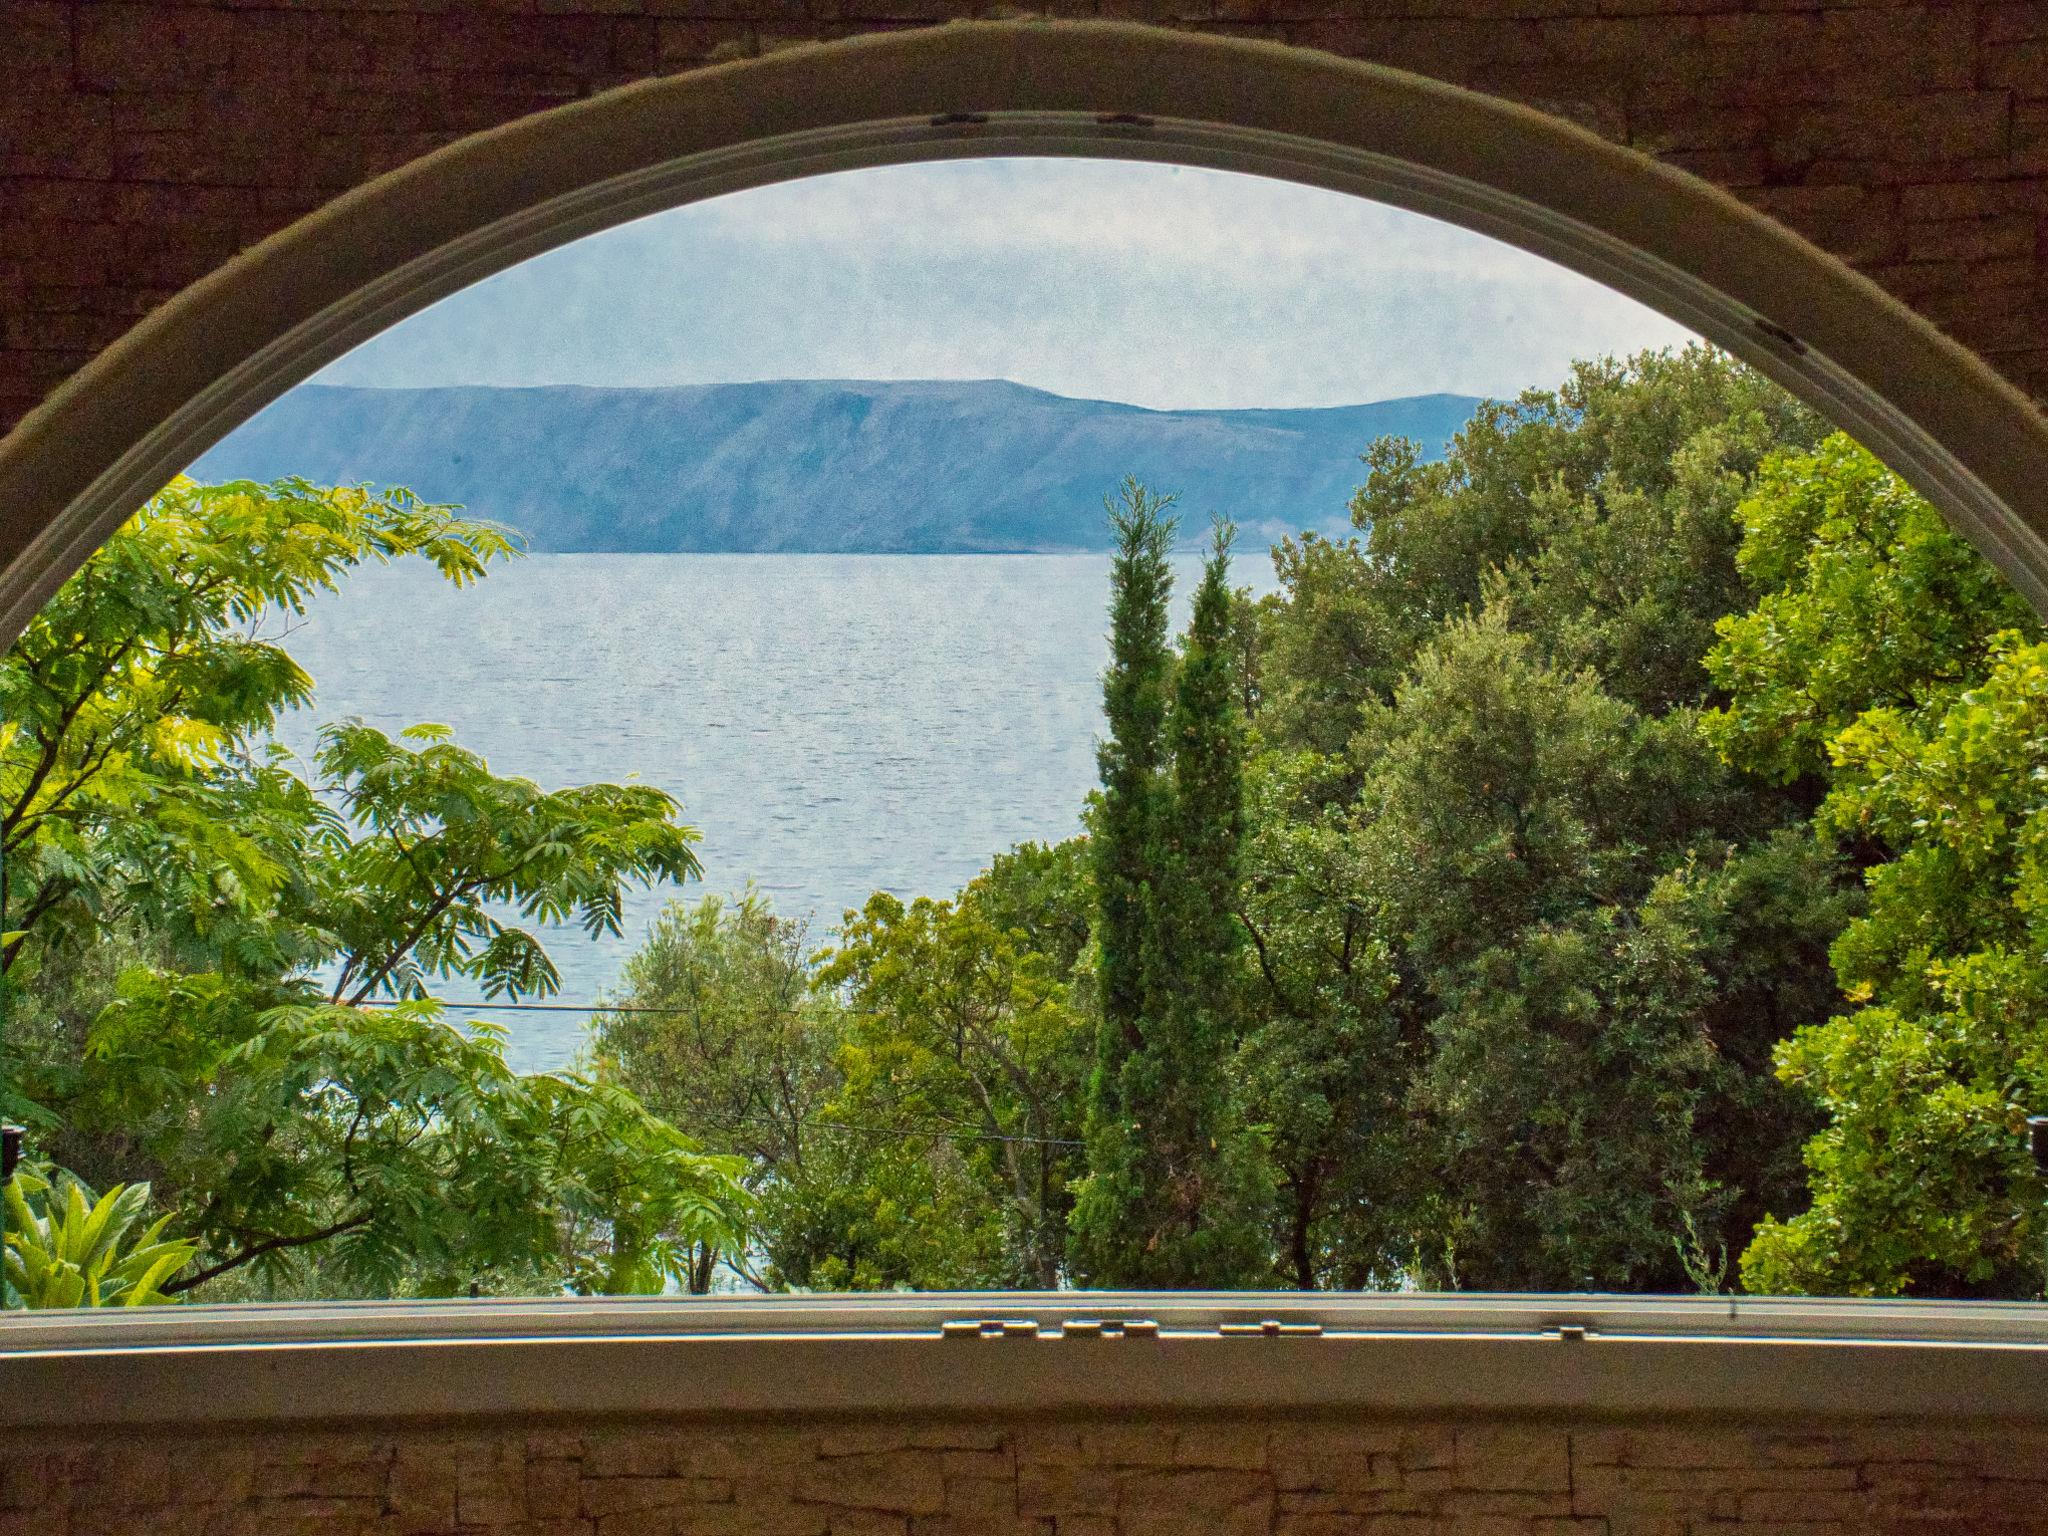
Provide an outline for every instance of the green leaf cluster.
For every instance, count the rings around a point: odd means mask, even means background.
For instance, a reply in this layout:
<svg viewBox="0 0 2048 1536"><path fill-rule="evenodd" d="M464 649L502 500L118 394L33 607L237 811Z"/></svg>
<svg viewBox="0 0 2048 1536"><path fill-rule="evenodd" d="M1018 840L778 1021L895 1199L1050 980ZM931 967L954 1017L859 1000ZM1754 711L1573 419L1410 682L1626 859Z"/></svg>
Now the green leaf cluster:
<svg viewBox="0 0 2048 1536"><path fill-rule="evenodd" d="M8 1180L3 1193L7 1216L5 1263L8 1303L33 1309L149 1305L173 1300L162 1287L196 1255L197 1242L163 1237L172 1218L167 1214L144 1227L151 1194L148 1184L115 1186L99 1197L72 1175L23 1166Z"/></svg>
<svg viewBox="0 0 2048 1536"><path fill-rule="evenodd" d="M697 835L667 794L635 784L543 788L498 772L439 728L330 723L308 765L269 744L275 724L313 691L285 644L309 601L366 561L422 557L459 585L516 551L504 532L394 490L176 482L89 562L0 663L0 970L8 1016L0 1102L70 1174L30 1173L9 1189L8 1282L36 1305L133 1304L204 1294L1122 1286L1722 1290L2009 1296L2038 1291L2047 1229L2020 1128L2048 1085L2048 637L2019 597L1898 478L1759 377L1706 348L1577 365L1563 386L1483 408L1438 463L1392 439L1368 448L1350 537L1282 540L1273 597L1231 590L1229 525L1219 524L1182 636L1171 635L1172 501L1130 480L1115 499L1105 726L1083 837L1011 849L950 898L874 896L821 945L756 892L669 906L593 1021L583 1071L522 1077L494 1027L453 1019L436 996L451 984L510 999L556 992L544 927L616 933L627 887L695 877Z"/></svg>
<svg viewBox="0 0 2048 1536"><path fill-rule="evenodd" d="M1399 440L1374 444L1352 509L1357 538L1285 540L1273 551L1281 592L1255 605L1243 692L1253 700L1252 809L1243 911L1255 955L1239 1069L1272 1154L1280 1195L1270 1246L1281 1274L1297 1285L1648 1289L1720 1286L1763 1210L1799 1200L1798 1146L1813 1118L1771 1075L1771 1046L1832 1003L1827 947L1856 906L1844 869L1801 832L1811 801L1725 767L1699 732L1699 715L1722 698L1703 661L1720 618L1746 600L1735 510L1774 450L1818 439L1818 424L1773 387L1715 353L1698 349L1579 365L1561 388L1482 408L1439 463Z"/></svg>
<svg viewBox="0 0 2048 1536"><path fill-rule="evenodd" d="M777 917L758 894L670 907L629 966L615 1008L592 1021L599 1068L715 1148L746 1157L758 1214L749 1246L702 1252L698 1288L709 1288L717 1264L748 1284L802 1290L1049 1286L1058 1283L1080 1124L1079 1085L1087 1063L1088 899L1076 845L1013 849L949 902L878 895L846 917L833 947L811 954L804 925Z"/></svg>
<svg viewBox="0 0 2048 1536"><path fill-rule="evenodd" d="M2048 652L2039 623L1994 571L1919 498L1840 435L1811 451L1776 458L1743 508L1745 566L1763 588L1752 610L1727 618L1709 662L1733 696L1707 727L1727 755L1780 777L1807 773L1824 784L1815 831L1863 863L1869 910L1846 927L1832 951L1847 1010L1801 1028L1778 1049L1779 1074L1822 1106L1827 1123L1805 1148L1814 1203L1762 1224L1741 1263L1754 1290L2013 1297L2039 1290L2044 1232L2038 1178L2025 1151L2024 1118L2048 1102L2048 933L2041 852L2048 827Z"/></svg>
<svg viewBox="0 0 2048 1536"><path fill-rule="evenodd" d="M313 685L284 645L311 600L364 562L420 557L461 586L515 550L503 531L398 491L315 487L301 480L202 487L181 479L152 501L66 584L0 664L0 827L4 833L7 1110L25 1115L53 1159L162 1202L199 1249L193 1265L156 1286L167 1295L210 1284L379 1293L506 1285L645 1290L668 1284L700 1241L737 1242L750 1204L735 1162L707 1156L620 1088L572 1076L521 1077L509 1070L495 1029L447 1022L434 991L453 980L495 996L547 995L558 982L537 927L572 920L592 934L617 931L625 887L695 875L694 832L659 790L601 784L550 790L495 772L432 725L393 738L353 720L326 726L312 765L297 764L270 740L282 713L308 702Z"/></svg>

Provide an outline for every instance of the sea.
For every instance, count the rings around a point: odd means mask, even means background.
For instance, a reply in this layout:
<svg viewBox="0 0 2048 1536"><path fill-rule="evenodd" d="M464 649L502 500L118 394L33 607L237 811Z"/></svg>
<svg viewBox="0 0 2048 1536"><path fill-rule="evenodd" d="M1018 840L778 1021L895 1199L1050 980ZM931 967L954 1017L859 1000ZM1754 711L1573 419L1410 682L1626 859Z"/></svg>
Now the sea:
<svg viewBox="0 0 2048 1536"><path fill-rule="evenodd" d="M509 1061L526 1072L572 1067L583 1042L587 1010L615 988L620 968L665 902L757 888L822 946L871 893L948 896L1014 843L1072 836L1096 772L1101 674L1107 660L1108 556L1090 555L537 554L496 567L486 579L458 590L417 559L359 569L274 633L315 680L314 701L281 722L279 741L308 756L322 723L355 716L390 733L424 721L442 724L500 774L524 776L547 788L598 781L646 782L674 794L701 835L702 882L629 892L621 935L590 939L576 926L541 931L563 981L552 1011L473 1010L505 1025ZM1261 549L1241 555L1232 579L1263 593L1275 582ZM1192 551L1176 559L1176 623L1184 623L1200 564ZM475 987L456 980L441 989L452 1004L486 1002Z"/></svg>

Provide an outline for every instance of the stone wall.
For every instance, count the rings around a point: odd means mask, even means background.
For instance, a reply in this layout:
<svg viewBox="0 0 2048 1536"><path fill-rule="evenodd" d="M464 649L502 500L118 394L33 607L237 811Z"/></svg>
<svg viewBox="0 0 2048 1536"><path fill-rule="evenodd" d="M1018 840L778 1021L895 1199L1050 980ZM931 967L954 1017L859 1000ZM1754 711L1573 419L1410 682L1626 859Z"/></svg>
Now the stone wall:
<svg viewBox="0 0 2048 1536"><path fill-rule="evenodd" d="M1104 15L1282 41L1388 63L1541 106L1728 186L1886 285L2040 398L2048 384L2048 0L1349 0L511 0L231 0L138 4L91 0L3 0L0 32L0 429L162 299L334 194L464 134L623 82L811 39L979 14Z"/></svg>
<svg viewBox="0 0 2048 1536"><path fill-rule="evenodd" d="M775 1428L722 1432L690 1428L224 1435L216 1430L179 1440L0 1443L0 1536L287 1536L359 1532L390 1536L1170 1536L1779 1536L2014 1536L2048 1531L2048 1430L1984 1427L1635 1428L1540 1423L1174 1422Z"/></svg>

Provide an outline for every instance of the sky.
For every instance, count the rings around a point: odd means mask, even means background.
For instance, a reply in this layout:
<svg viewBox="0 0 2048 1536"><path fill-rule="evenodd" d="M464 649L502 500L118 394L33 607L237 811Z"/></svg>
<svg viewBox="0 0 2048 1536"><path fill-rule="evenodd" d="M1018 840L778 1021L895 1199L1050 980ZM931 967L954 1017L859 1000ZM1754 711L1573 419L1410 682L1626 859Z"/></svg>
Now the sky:
<svg viewBox="0 0 2048 1536"><path fill-rule="evenodd" d="M960 160L837 173L711 199L592 236L487 279L394 327L323 370L318 382L369 385L693 384L786 378L1002 378L1063 394L1167 409L1350 404L1434 392L1503 396L1558 381L1574 358L1681 343L1686 331L1607 288L1503 243L1424 217L1337 193L1242 174L1102 160Z"/></svg>

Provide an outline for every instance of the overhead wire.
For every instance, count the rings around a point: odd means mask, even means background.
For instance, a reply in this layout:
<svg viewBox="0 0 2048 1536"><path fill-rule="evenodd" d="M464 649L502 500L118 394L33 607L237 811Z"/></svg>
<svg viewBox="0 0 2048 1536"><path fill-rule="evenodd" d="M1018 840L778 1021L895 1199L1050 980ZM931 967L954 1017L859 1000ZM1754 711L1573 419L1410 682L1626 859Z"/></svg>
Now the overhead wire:
<svg viewBox="0 0 2048 1536"><path fill-rule="evenodd" d="M968 1131L883 1126L799 1118L798 1125L909 1139L942 1139L1068 1147L1085 1146L1083 1139L1061 1138ZM698 1010L674 1006L498 1002L437 999L446 1010L632 1014L685 1015Z"/></svg>

